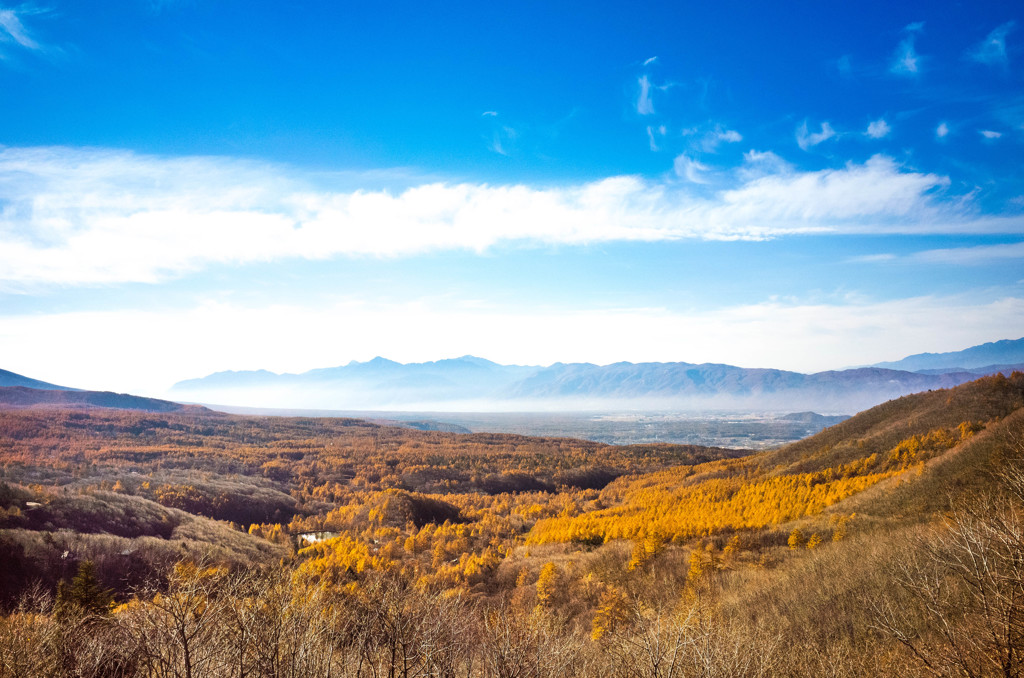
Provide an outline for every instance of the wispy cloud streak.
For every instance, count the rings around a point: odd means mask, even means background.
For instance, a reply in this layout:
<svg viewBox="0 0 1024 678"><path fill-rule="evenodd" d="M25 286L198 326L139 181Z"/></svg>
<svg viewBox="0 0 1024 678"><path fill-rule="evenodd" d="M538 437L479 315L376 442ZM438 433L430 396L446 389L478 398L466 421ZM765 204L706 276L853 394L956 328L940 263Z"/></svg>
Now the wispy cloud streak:
<svg viewBox="0 0 1024 678"><path fill-rule="evenodd" d="M650 115L654 113L654 109L653 102L651 98L651 83L647 75L643 75L638 79L639 93L636 105L637 113L641 115Z"/></svg>
<svg viewBox="0 0 1024 678"><path fill-rule="evenodd" d="M905 36L898 46L890 66L890 71L895 74L907 76L915 76L919 74L921 58L916 50L915 42L917 34L923 31L924 22L918 22L907 25L904 30Z"/></svg>
<svg viewBox="0 0 1024 678"><path fill-rule="evenodd" d="M725 129L719 126L713 130L704 135L701 145L702 150L706 152L715 152L722 143L737 143L742 141L743 137L738 131L730 129Z"/></svg>
<svg viewBox="0 0 1024 678"><path fill-rule="evenodd" d="M796 139L798 144L802 150L806 150L836 136L836 132L828 122L823 122L819 132L814 133L810 133L808 128L806 120L797 130L796 135Z"/></svg>
<svg viewBox="0 0 1024 678"><path fill-rule="evenodd" d="M1015 22L1011 21L1001 25L989 33L987 37L967 54L972 59L980 63L1005 67L1009 64L1006 48L1006 35L1011 32L1015 26Z"/></svg>
<svg viewBox="0 0 1024 678"><path fill-rule="evenodd" d="M30 36L28 31L23 24L19 15L20 11L12 9L0 9L0 43L5 42L13 42L27 49L34 50L40 49L41 45L34 39Z"/></svg>
<svg viewBox="0 0 1024 678"><path fill-rule="evenodd" d="M685 154L681 154L674 159L674 170L679 177L689 182L699 184L707 183L702 175L710 169L709 167L692 158Z"/></svg>
<svg viewBox="0 0 1024 678"><path fill-rule="evenodd" d="M921 251L905 255L898 255L890 253L884 253L865 255L849 258L850 263L909 264L921 263L948 266L969 266L986 265L1004 261L1024 259L1024 242L990 245L982 245L970 247L946 248Z"/></svg>
<svg viewBox="0 0 1024 678"><path fill-rule="evenodd" d="M980 265L1000 261L1024 259L1024 243L1011 243L1009 244L989 245L970 247L937 249L920 252L910 256L911 260L931 263L955 265Z"/></svg>

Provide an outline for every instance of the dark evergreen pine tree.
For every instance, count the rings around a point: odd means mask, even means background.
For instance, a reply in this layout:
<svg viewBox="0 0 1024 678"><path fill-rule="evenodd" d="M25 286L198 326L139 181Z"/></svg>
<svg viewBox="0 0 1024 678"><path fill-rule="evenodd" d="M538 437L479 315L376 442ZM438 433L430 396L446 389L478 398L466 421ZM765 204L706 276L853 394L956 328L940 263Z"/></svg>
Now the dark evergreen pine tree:
<svg viewBox="0 0 1024 678"><path fill-rule="evenodd" d="M54 609L55 616L59 618L67 618L75 613L83 614L102 615L109 613L113 599L112 591L103 587L96 576L94 564L88 560L80 563L77 573L69 585L63 581L59 582Z"/></svg>

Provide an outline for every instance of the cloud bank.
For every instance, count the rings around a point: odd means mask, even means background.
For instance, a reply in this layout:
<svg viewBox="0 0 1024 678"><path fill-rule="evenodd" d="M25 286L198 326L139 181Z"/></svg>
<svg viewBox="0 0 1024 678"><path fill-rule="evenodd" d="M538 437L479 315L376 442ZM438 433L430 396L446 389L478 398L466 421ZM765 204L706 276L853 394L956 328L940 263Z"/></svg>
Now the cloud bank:
<svg viewBox="0 0 1024 678"><path fill-rule="evenodd" d="M504 245L581 245L617 241L666 241L686 239L765 239L805 233L1015 233L1024 229L1024 217L988 217L973 209L968 198L944 195L950 180L940 175L909 171L883 155L838 169L798 172L781 163L761 162L773 154L750 152L748 166L731 173L728 185L696 193L673 177L652 181L633 176L618 176L576 185L553 187L429 182L399 190L331 190L330 181L282 166L211 157L162 158L121 151L51 147L0 149L0 281L9 284L97 285L124 282L155 282L218 264L236 265L294 258L316 260L346 256L403 257L448 250L483 252Z"/></svg>

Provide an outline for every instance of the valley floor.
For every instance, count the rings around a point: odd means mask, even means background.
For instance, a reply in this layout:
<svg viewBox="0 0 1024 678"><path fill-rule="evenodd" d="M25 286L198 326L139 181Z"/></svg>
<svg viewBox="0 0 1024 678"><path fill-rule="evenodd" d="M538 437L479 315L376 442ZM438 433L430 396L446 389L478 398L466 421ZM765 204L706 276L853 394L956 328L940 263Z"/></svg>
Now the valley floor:
<svg viewBox="0 0 1024 678"><path fill-rule="evenodd" d="M498 412L444 412L265 410L213 406L218 410L238 414L319 417L350 417L428 430L459 432L502 433L535 436L569 437L617 445L665 443L762 450L797 441L845 419L847 415L823 415L811 412L798 413L731 411L682 412L678 411Z"/></svg>

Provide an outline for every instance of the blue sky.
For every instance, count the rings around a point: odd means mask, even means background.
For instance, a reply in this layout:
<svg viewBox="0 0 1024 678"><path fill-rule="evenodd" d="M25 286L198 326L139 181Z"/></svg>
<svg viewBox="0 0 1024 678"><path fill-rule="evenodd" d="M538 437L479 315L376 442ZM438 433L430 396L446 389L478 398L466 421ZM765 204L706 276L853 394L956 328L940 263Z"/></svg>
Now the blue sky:
<svg viewBox="0 0 1024 678"><path fill-rule="evenodd" d="M83 387L158 394L175 381L223 369L297 371L383 356L402 361L431 360L470 353L509 363L661 361L715 362L816 372L1024 335L1024 19L1018 2L789 3L783 8L736 3L520 3L376 4L210 0L22 3L0 4L0 368Z"/></svg>

